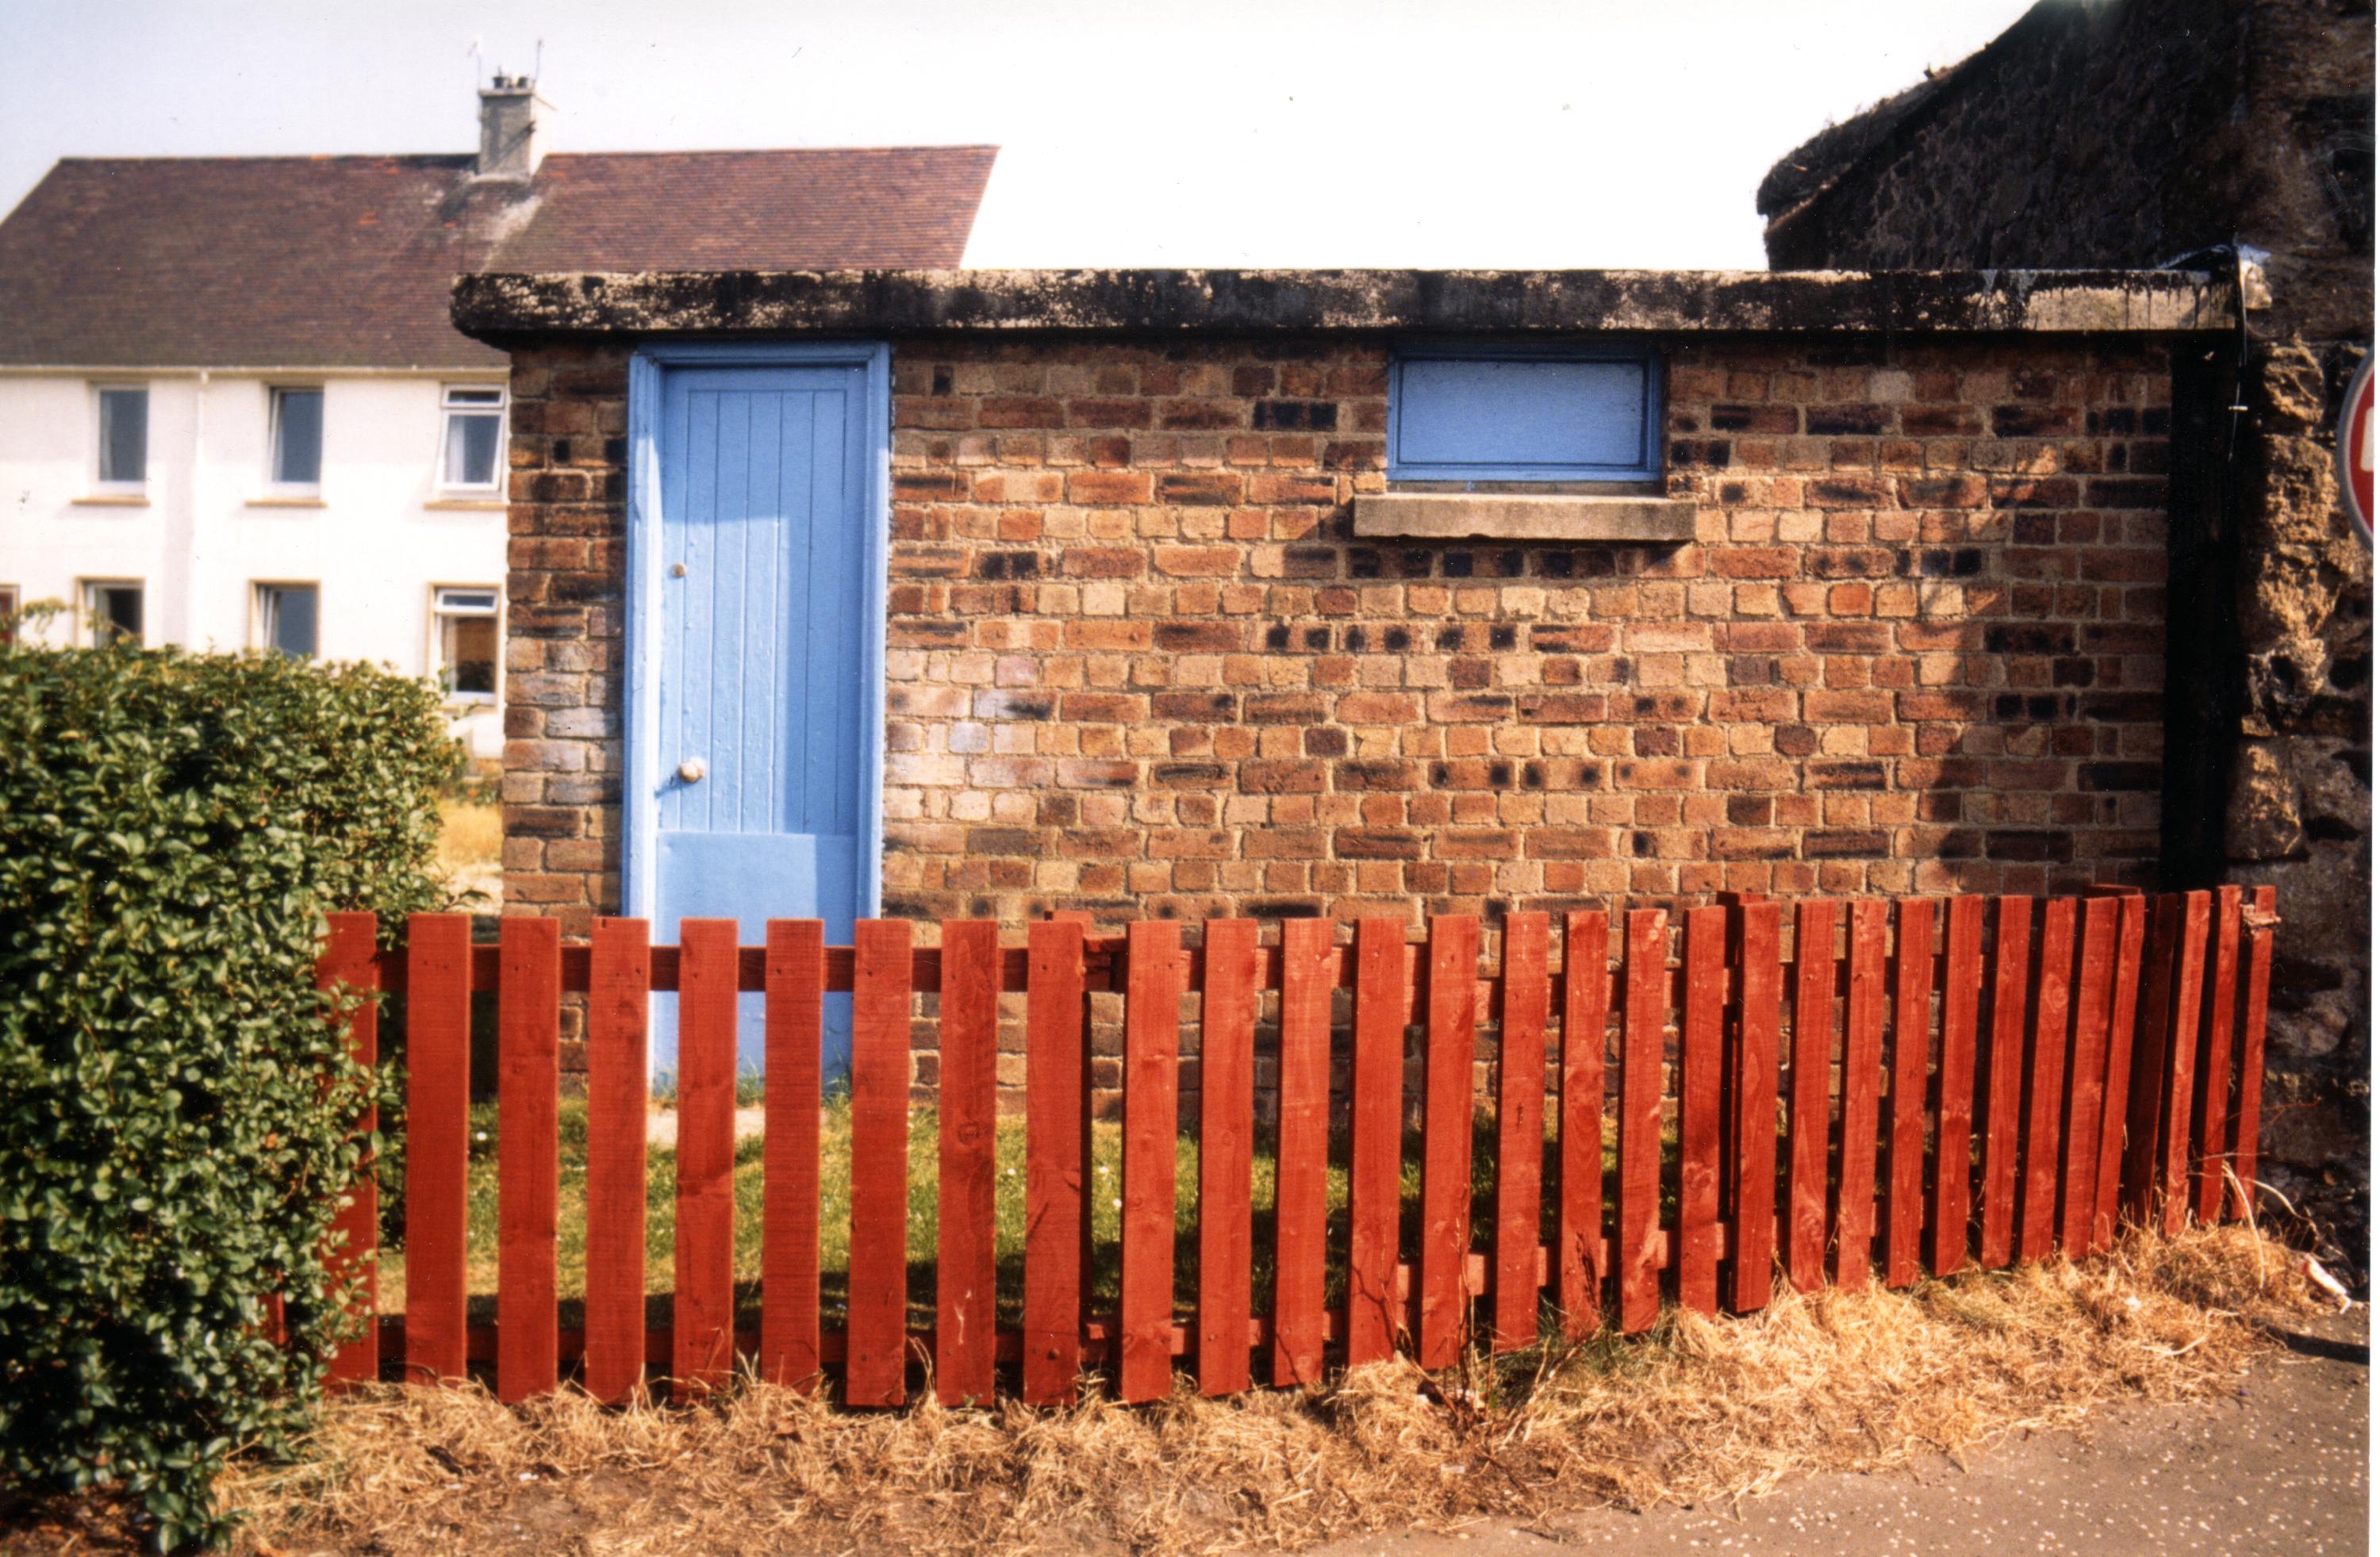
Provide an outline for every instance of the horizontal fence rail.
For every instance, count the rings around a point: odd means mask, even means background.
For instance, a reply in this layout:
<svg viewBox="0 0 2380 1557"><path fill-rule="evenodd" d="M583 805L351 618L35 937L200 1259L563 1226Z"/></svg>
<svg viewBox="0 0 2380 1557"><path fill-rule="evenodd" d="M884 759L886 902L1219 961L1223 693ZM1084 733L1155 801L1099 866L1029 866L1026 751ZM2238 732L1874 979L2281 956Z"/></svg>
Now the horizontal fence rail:
<svg viewBox="0 0 2380 1557"><path fill-rule="evenodd" d="M849 1405L901 1405L922 1362L945 1403L989 1399L1001 1382L1038 1405L1073 1400L1085 1369L1104 1366L1126 1402L1163 1396L1184 1360L1207 1394L1319 1380L1328 1356L1352 1365L1402 1351L1440 1368L1475 1343L1510 1351L1558 1333L1649 1329L1665 1298L1703 1313L1762 1308L1780 1276L1800 1291L2106 1249L2124 1219L2173 1230L2251 1211L2271 963L2272 887L2171 895L1773 902L1503 917L1486 970L1479 920L1439 916L1415 945L1402 921L1285 921L1269 945L1256 922L1142 922L1103 937L1074 915L1028 925L1014 946L992 923L948 922L927 948L904 921L861 921L850 947L826 947L818 922L771 921L764 947L738 947L732 920L686 920L676 946L651 946L644 921L602 920L587 947L564 947L552 919L505 918L496 946L473 946L464 915L414 916L400 951L376 953L370 915L334 915L321 980L407 996L406 1303L334 1360L334 1378L375 1378L384 1352L413 1381L453 1379L488 1363L504 1400L552 1390L573 1364L590 1394L616 1400L650 1380L698 1390L748 1365L769 1380L815 1385L835 1369ZM497 1008L497 1322L471 1324L466 1285L470 1002L492 992ZM647 1323L647 1054L654 991L676 993L679 1058L672 1322ZM849 1272L838 1325L820 1301L820 1036L825 996L852 996ZM559 1328L556 1270L560 1012L571 994L587 996L586 1319ZM759 1323L737 1329L733 1256L738 999L758 995L766 1013ZM998 1049L1002 994L1024 996L1025 1225L1021 1323L998 1322L994 1255ZM1123 996L1119 1301L1092 1313L1093 994ZM940 1056L932 1323L911 1323L907 1234L913 1020L929 994ZM1256 1310L1252 1163L1267 1142L1274 1160L1270 1302ZM340 1261L374 1269L370 1205L361 1197L342 1214ZM1196 1297L1176 1303L1176 1201L1195 1202ZM1474 1222L1474 1131L1492 1138L1491 1215ZM1176 1185L1177 1131L1197 1138L1195 1180ZM1196 1044L1196 1107L1182 1109L1185 1031ZM1257 1110L1259 1033L1269 1037L1270 1120ZM373 1058L375 1011L352 1017L358 1056ZM1344 1298L1326 1303L1331 1261L1343 1264ZM1408 1141L1420 1191L1408 1215Z"/></svg>

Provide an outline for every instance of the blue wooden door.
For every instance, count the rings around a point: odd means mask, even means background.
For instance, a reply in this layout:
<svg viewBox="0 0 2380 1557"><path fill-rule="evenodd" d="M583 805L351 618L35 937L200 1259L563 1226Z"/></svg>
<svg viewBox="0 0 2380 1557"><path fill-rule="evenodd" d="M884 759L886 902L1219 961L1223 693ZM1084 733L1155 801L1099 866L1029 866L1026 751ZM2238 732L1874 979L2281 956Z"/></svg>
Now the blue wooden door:
<svg viewBox="0 0 2380 1557"><path fill-rule="evenodd" d="M675 939L684 917L735 917L746 946L760 945L768 918L822 918L829 944L850 944L855 918L873 911L877 867L877 751L880 738L881 547L869 474L875 461L871 364L859 360L807 365L671 366L662 373L658 428L661 524L647 567L653 630L642 635L653 660L651 909L657 938ZM829 1000L825 1061L830 1077L848 1070L849 1000ZM762 1001L742 999L738 1061L754 1071L763 1063ZM674 1012L663 1009L655 1033L657 1070L674 1067Z"/></svg>

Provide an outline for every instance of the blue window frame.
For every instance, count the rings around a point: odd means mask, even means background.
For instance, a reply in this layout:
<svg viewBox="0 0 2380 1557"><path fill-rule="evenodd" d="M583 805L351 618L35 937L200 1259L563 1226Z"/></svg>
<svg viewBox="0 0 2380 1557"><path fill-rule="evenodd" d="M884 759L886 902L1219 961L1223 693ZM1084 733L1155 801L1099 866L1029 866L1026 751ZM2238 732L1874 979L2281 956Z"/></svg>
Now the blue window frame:
<svg viewBox="0 0 2380 1557"><path fill-rule="evenodd" d="M1392 358L1390 384L1389 474L1390 479L1485 481L1633 481L1651 479L1660 474L1661 399L1660 359L1650 345L1591 344L1445 344L1401 345Z"/></svg>

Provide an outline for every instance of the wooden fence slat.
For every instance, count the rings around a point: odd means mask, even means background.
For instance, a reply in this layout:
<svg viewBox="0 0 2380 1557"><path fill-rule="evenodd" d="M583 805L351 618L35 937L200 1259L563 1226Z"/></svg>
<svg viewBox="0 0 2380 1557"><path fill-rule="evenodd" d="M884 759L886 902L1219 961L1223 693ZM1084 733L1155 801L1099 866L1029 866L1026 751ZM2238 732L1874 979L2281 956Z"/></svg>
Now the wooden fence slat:
<svg viewBox="0 0 2380 1557"><path fill-rule="evenodd" d="M1201 1006L1198 1230L1199 1234L1197 1367L1201 1394L1211 1396L1245 1391L1251 1385L1250 1331L1252 1316L1252 1189L1254 1131L1254 1042L1259 926L1253 920L1223 920L1207 923Z"/></svg>
<svg viewBox="0 0 2380 1557"><path fill-rule="evenodd" d="M2089 1248L2099 1253L2113 1246L2122 1174L2125 1133L2129 1117L2137 1014L2142 1004L2141 972L2144 931L2152 903L2139 893L2119 899L2118 939L2101 1115L2101 1136L2095 1176L2095 1207Z"/></svg>
<svg viewBox="0 0 2380 1557"><path fill-rule="evenodd" d="M2097 896L2083 902L2071 1050L2065 1089L2068 1116L2064 1164L2058 1197L2060 1245L2070 1258L2081 1258L2088 1249L2095 1202L2095 1173L2101 1142L2100 1116L2106 1084L2105 1063L2116 955L2116 930L2120 899Z"/></svg>
<svg viewBox="0 0 2380 1557"><path fill-rule="evenodd" d="M1624 1334L1648 1330L1658 1316L1662 1249L1659 1221L1660 1124L1663 1048L1669 993L1667 911L1657 910L1631 910L1627 915L1624 972L1626 991L1620 1080L1618 1239L1619 1323Z"/></svg>
<svg viewBox="0 0 2380 1557"><path fill-rule="evenodd" d="M1402 921L1366 918L1357 923L1354 951L1356 976L1351 1065L1347 1361L1352 1366L1390 1357L1402 1322L1396 1281L1400 1218L1404 1039L1412 1011L1413 965Z"/></svg>
<svg viewBox="0 0 2380 1557"><path fill-rule="evenodd" d="M1779 1076L1779 1038L1783 976L1780 956L1780 910L1775 902L1762 901L1736 908L1741 987L1733 1100L1734 1251L1730 1265L1732 1309L1748 1312L1765 1306L1772 1297L1776 1249Z"/></svg>
<svg viewBox="0 0 2380 1557"><path fill-rule="evenodd" d="M1984 974L1982 945L1985 900L1979 897L1961 896L1949 900L1945 937L1940 1052L1935 1086L1937 1112L1931 1268L1937 1276L1963 1270L1968 1259L1972 1206L1973 1141L1976 1027Z"/></svg>
<svg viewBox="0 0 2380 1557"><path fill-rule="evenodd" d="M2076 899L2047 899L2043 911L2034 1012L2025 1084L2026 1109L2023 1145L2023 1191L2017 1248L2021 1259L2036 1260L2046 1257L2057 1244L2058 1177L2062 1162L2060 1133L2073 960Z"/></svg>
<svg viewBox="0 0 2380 1557"><path fill-rule="evenodd" d="M1130 925L1123 1085L1123 1141L1121 1270L1119 1397L1128 1403L1160 1399L1170 1392L1172 1294L1179 1027L1184 972L1177 922L1138 921Z"/></svg>
<svg viewBox="0 0 2380 1557"><path fill-rule="evenodd" d="M1451 1366L1464 1346L1468 1304L1463 1271L1469 1250L1472 1068L1475 1030L1479 926L1475 917L1434 916L1429 923L1427 1056L1426 1059L1417 1355L1422 1367L1434 1370Z"/></svg>
<svg viewBox="0 0 2380 1557"><path fill-rule="evenodd" d="M2215 891L2212 971L2202 1027L2203 1036L2197 1087L2199 1107L2196 1149L2196 1216L2209 1225L2220 1219L2224 1198L2223 1174L2229 1162L2230 1095L2238 987L2238 958L2240 929L2241 888L2227 884Z"/></svg>
<svg viewBox="0 0 2380 1557"><path fill-rule="evenodd" d="M2183 896L2181 936L2174 971L2175 987L2170 1010L2165 1102L2160 1130L2159 1224L2168 1237L2180 1233L2190 1213L2188 1164L2200 1027L2209 970L2211 893L2196 890Z"/></svg>
<svg viewBox="0 0 2380 1557"><path fill-rule="evenodd" d="M2257 920L2249 929L2248 956L2239 1045L2239 1085L2229 1146L2235 1188L2230 1214L2242 1220L2252 1214L2256 1183L2258 1137L2268 1018L2276 891L2270 885L2256 887L2250 902Z"/></svg>
<svg viewBox="0 0 2380 1557"><path fill-rule="evenodd" d="M584 1386L596 1400L613 1403L630 1397L643 1384L646 1338L647 1135L650 1084L647 1055L650 989L649 924L642 919L601 918L593 925L587 1037L588 1135Z"/></svg>
<svg viewBox="0 0 2380 1557"><path fill-rule="evenodd" d="M1685 916L1684 972L1685 997L1680 1041L1678 1238L1677 1273L1678 1302L1705 1315L1715 1313L1718 1305L1719 1207L1723 1152L1721 1105L1725 1037L1726 968L1730 909L1716 906L1693 909Z"/></svg>
<svg viewBox="0 0 2380 1557"><path fill-rule="evenodd" d="M732 919L688 918L680 924L681 983L678 999L678 1080L672 1379L675 1390L717 1388L726 1382L735 1369L733 1186L737 1011L737 922Z"/></svg>
<svg viewBox="0 0 2380 1557"><path fill-rule="evenodd" d="M1932 994L1937 962L1934 949L1935 907L1929 899L1904 899L1897 912L1893 1006L1885 1278L1888 1287L1903 1288L1916 1278L1924 1206L1924 1174L1929 1040L1932 1022Z"/></svg>
<svg viewBox="0 0 2380 1557"><path fill-rule="evenodd" d="M554 1389L557 1380L556 1206L558 1189L559 922L545 916L507 916L500 923L498 1201L498 1398L509 1404Z"/></svg>
<svg viewBox="0 0 2380 1557"><path fill-rule="evenodd" d="M1301 920L1282 923L1282 980L1279 1028L1280 1114L1276 1167L1273 1382L1281 1385L1320 1382L1326 1330L1326 1246L1330 991L1333 982L1333 926L1326 920Z"/></svg>
<svg viewBox="0 0 2380 1557"><path fill-rule="evenodd" d="M1498 1156L1493 1289L1495 1349L1507 1352L1533 1343L1537 1336L1539 1271L1547 1029L1549 996L1548 977L1549 917L1541 911L1509 914L1503 927L1501 1004L1499 1040Z"/></svg>
<svg viewBox="0 0 2380 1557"><path fill-rule="evenodd" d="M358 1291L351 1310L361 1322L361 1333L337 1348L328 1365L328 1379L334 1383L370 1382L378 1378L380 1352L377 1317L378 1199L374 1165L366 1155L326 1235L325 1274L332 1291L353 1282ZM377 1065L379 1000L372 996L380 983L376 950L377 915L368 912L329 913L328 935L318 963L318 989L346 988L362 996L346 1019L348 1050L355 1062L370 1070ZM354 1129L367 1140L378 1128L377 1108L366 1108Z"/></svg>
<svg viewBox="0 0 2380 1557"><path fill-rule="evenodd" d="M1837 1200L1835 1285L1849 1290L1864 1286L1869 1279L1876 1216L1877 1156L1889 905L1880 899L1862 899L1852 904Z"/></svg>
<svg viewBox="0 0 2380 1557"><path fill-rule="evenodd" d="M906 1334L907 1122L910 1073L911 927L907 921L863 920L855 923L852 1062L852 1197L846 1329L845 1403L854 1406L899 1406L905 1400Z"/></svg>
<svg viewBox="0 0 2380 1557"><path fill-rule="evenodd" d="M810 1387L820 1374L820 1176L824 960L822 920L771 920L766 923L765 1048L760 1375L781 1384Z"/></svg>
<svg viewBox="0 0 2380 1557"><path fill-rule="evenodd" d="M1087 1059L1084 960L1085 925L1077 920L1034 923L1028 930L1026 1133L1023 1394L1031 1405L1063 1405L1074 1401L1081 1358L1082 1306L1088 1218L1085 1182L1090 1161L1085 1149L1088 1098L1085 1082Z"/></svg>
<svg viewBox="0 0 2380 1557"><path fill-rule="evenodd" d="M1836 967L1834 945L1840 903L1809 899L1797 906L1795 947L1796 995L1794 1003L1790 1133L1791 1172L1787 1252L1788 1275L1797 1291L1814 1291L1823 1283L1828 1181L1829 1074L1834 1049Z"/></svg>
<svg viewBox="0 0 2380 1557"><path fill-rule="evenodd" d="M407 1382L462 1380L468 1370L467 1248L471 934L468 914L413 914L407 927L407 968L406 1362Z"/></svg>
<svg viewBox="0 0 2380 1557"><path fill-rule="evenodd" d="M951 920L941 924L942 973L939 1029L941 1047L938 1117L935 1381L938 1400L945 1406L991 1402L996 1344L995 1182L996 1076L1000 983L1000 927L996 922Z"/></svg>
<svg viewBox="0 0 2380 1557"><path fill-rule="evenodd" d="M1994 954L1994 991L1988 1056L1988 1085L1985 1100L1982 1223L1979 1257L1984 1268L1999 1268L2009 1263L2012 1252L2022 1089L2025 1021L2033 973L2031 956L2032 899L2003 895L1998 901Z"/></svg>
<svg viewBox="0 0 2380 1557"><path fill-rule="evenodd" d="M2132 1068L2127 1091L2126 1132L2120 1190L2121 1215L2145 1226L2155 1213L2162 1156L2163 1124L2169 1069L2172 1003L2175 996L2185 908L2180 894L2160 895L2151 904L2147 950L2133 1039Z"/></svg>
<svg viewBox="0 0 2380 1557"><path fill-rule="evenodd" d="M1555 1285L1564 1334L1575 1337L1590 1333L1601 1323L1601 1287L1606 1267L1603 1217L1605 1061L1610 994L1608 913L1574 911L1566 917L1560 1096L1560 1167Z"/></svg>

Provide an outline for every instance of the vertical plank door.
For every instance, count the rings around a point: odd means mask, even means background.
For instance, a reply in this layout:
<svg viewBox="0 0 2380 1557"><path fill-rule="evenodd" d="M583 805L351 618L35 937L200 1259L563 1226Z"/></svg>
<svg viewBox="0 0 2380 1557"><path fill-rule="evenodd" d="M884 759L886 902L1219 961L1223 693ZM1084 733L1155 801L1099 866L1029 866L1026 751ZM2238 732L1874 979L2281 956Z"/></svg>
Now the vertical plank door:
<svg viewBox="0 0 2380 1557"><path fill-rule="evenodd" d="M863 920L855 923L852 1064L852 1193L846 1330L845 1402L853 1406L899 1406L905 1399L908 1132L912 932L907 921Z"/></svg>
<svg viewBox="0 0 2380 1557"><path fill-rule="evenodd" d="M627 1399L642 1386L646 1358L645 1283L647 1243L648 1013L651 1003L649 923L640 919L601 918L593 925L587 1032L588 1141L584 1386L600 1402Z"/></svg>
<svg viewBox="0 0 2380 1557"><path fill-rule="evenodd" d="M510 1404L555 1388L559 1362L555 1242L558 1180L558 1037L560 994L559 922L543 916L508 916L500 923L498 1201L498 1398Z"/></svg>
<svg viewBox="0 0 2380 1557"><path fill-rule="evenodd" d="M1141 920L1129 926L1124 1070L1119 1395L1127 1404L1161 1398L1171 1388L1179 1024L1184 970L1176 922Z"/></svg>
<svg viewBox="0 0 2380 1557"><path fill-rule="evenodd" d="M1029 1404L1058 1405L1074 1401L1081 1361L1082 1298L1088 1214L1085 1183L1090 1164L1086 1151L1087 1030L1085 1015L1084 924L1077 920L1035 923L1028 928L1026 1219L1023 1395Z"/></svg>
<svg viewBox="0 0 2380 1557"><path fill-rule="evenodd" d="M408 919L407 992L407 1120L406 1358L407 1382L462 1380L468 1370L467 1238L470 1008L472 953L468 914L415 914Z"/></svg>
<svg viewBox="0 0 2380 1557"><path fill-rule="evenodd" d="M1245 1391L1251 1383L1252 1181L1254 1117L1254 1032L1258 973L1257 923L1249 920L1210 921L1206 927L1200 1040L1198 1339L1197 1364L1200 1392L1210 1396Z"/></svg>
<svg viewBox="0 0 2380 1557"><path fill-rule="evenodd" d="M1477 919L1467 916L1437 916L1430 921L1422 1186L1422 1213L1417 1350L1421 1366L1435 1370L1453 1365L1463 1348L1468 1315L1465 1267L1469 1251L1472 1065L1475 1029L1479 931Z"/></svg>
<svg viewBox="0 0 2380 1557"><path fill-rule="evenodd" d="M767 921L765 928L764 1008L766 1070L764 1099L761 1376L778 1383L808 1387L820 1374L820 1173L825 924L819 919Z"/></svg>
<svg viewBox="0 0 2380 1557"><path fill-rule="evenodd" d="M939 1104L935 1366L936 1397L945 1406L991 1401L995 1358L994 1146L1001 951L996 922L953 920L941 924L941 1050Z"/></svg>
<svg viewBox="0 0 2380 1557"><path fill-rule="evenodd" d="M1273 1382L1278 1384L1318 1382L1322 1377L1326 1292L1324 1265L1328 1186L1329 1055L1333 925L1326 920L1288 921L1281 925L1283 978L1280 1009L1280 1118L1276 1177Z"/></svg>

